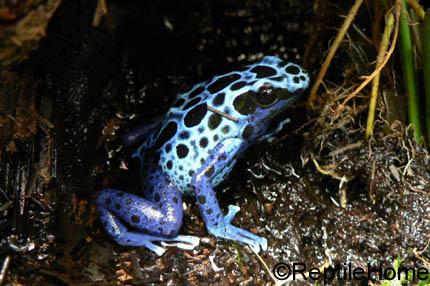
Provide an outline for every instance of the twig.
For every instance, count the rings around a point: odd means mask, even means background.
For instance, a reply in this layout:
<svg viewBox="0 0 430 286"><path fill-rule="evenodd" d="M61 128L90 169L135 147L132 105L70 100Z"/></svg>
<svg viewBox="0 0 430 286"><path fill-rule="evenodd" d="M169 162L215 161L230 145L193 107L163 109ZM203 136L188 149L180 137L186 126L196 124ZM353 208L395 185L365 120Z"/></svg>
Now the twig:
<svg viewBox="0 0 430 286"><path fill-rule="evenodd" d="M332 170L331 170L321 167L314 157L312 153L311 155L311 159L313 162L318 172L319 171L321 174L326 175L327 175L342 182L348 182L352 180L353 178L354 177L342 175L336 172L334 167Z"/></svg>
<svg viewBox="0 0 430 286"><path fill-rule="evenodd" d="M251 247L248 248L255 254L257 258L263 266L263 267L268 275L270 276L272 280L275 284L276 286L280 286L283 284L281 280L280 282L273 274L271 270L259 254Z"/></svg>
<svg viewBox="0 0 430 286"><path fill-rule="evenodd" d="M341 110L343 110L346 103L357 95L382 69L386 64L390 58L394 51L396 44L398 35L399 25L399 20L401 8L399 0L396 3L396 26L391 46L389 50L385 56L383 61L380 66L377 67L373 72L373 73L368 76L365 77L365 79L356 90L355 90L347 97L344 100L339 106L337 109L337 113L341 112Z"/></svg>
<svg viewBox="0 0 430 286"><path fill-rule="evenodd" d="M371 96L367 121L366 132L366 140L373 134L373 126L375 114L375 111L379 87L380 71L375 76L372 83L373 83L371 92ZM388 17L386 25L384 31L382 40L380 44L377 60L376 66L380 66L387 51L390 37L393 30L394 24L394 17L391 12Z"/></svg>
<svg viewBox="0 0 430 286"><path fill-rule="evenodd" d="M407 0L408 3L415 12L417 16L418 16L420 20L424 20L425 14L424 8L415 0Z"/></svg>
<svg viewBox="0 0 430 286"><path fill-rule="evenodd" d="M227 113L226 113L214 108L213 107L208 105L207 108L207 109L224 117L232 121L237 122L239 121L238 118L235 117Z"/></svg>
<svg viewBox="0 0 430 286"><path fill-rule="evenodd" d="M337 35L329 51L327 56L324 61L315 81L311 89L310 94L308 101L308 105L312 107L316 97L318 89L337 50L345 35L349 27L356 15L364 0L356 0L354 4L350 10Z"/></svg>
<svg viewBox="0 0 430 286"><path fill-rule="evenodd" d="M358 142L350 144L338 149L333 151L328 154L328 156L336 156L341 154L347 151L348 151L359 148L362 146L362 141L358 141Z"/></svg>
<svg viewBox="0 0 430 286"><path fill-rule="evenodd" d="M11 259L11 256L9 255L4 259L3 263L1 267L0 274L0 285L3 285L4 281L5 283L5 278L8 270Z"/></svg>
<svg viewBox="0 0 430 286"><path fill-rule="evenodd" d="M251 247L249 247L251 250L256 256L260 262L263 266L263 267L271 278L275 284L275 286L282 286L292 281L293 281L293 275L289 275L289 277L288 278L284 280L280 280L275 277L272 272L268 266L258 253ZM326 261L318 268L320 272L324 272L329 265L330 267L330 262ZM309 279L309 272L302 274L305 277L296 278L296 280L305 280Z"/></svg>
<svg viewBox="0 0 430 286"><path fill-rule="evenodd" d="M106 0L98 0L95 12L93 19L92 26L95 27L99 26L102 17L106 15L108 12L107 3L106 5Z"/></svg>

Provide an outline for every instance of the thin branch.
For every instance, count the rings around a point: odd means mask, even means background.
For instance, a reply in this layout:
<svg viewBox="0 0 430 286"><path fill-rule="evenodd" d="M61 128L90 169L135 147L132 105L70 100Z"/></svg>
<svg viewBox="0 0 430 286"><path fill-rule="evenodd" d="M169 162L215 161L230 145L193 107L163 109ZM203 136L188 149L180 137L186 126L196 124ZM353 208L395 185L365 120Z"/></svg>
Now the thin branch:
<svg viewBox="0 0 430 286"><path fill-rule="evenodd" d="M380 72L378 72L374 78L372 84L371 96L367 121L366 132L366 137L368 140L373 133L373 127L377 98L379 90L379 86ZM382 62L388 48L390 37L392 33L394 25L394 17L391 12L388 17L386 25L384 30L382 39L381 41L377 58L377 62L376 66L380 66Z"/></svg>
<svg viewBox="0 0 430 286"><path fill-rule="evenodd" d="M340 113L344 108L346 103L357 95L382 69L387 63L394 51L397 41L398 34L399 28L399 20L401 8L401 4L399 0L397 0L396 3L396 9L395 13L396 17L396 25L394 34L391 46L389 50L385 56L383 62L375 69L373 73L368 76L366 76L366 79L361 83L359 87L355 90L346 98L344 100L339 106L337 109L337 113Z"/></svg>
<svg viewBox="0 0 430 286"><path fill-rule="evenodd" d="M350 10L337 35L329 51L327 56L324 61L315 81L311 89L310 94L308 101L308 105L312 107L314 102L316 98L318 89L324 77L333 58L345 35L348 29L355 17L357 13L363 2L363 0L356 0L355 3Z"/></svg>

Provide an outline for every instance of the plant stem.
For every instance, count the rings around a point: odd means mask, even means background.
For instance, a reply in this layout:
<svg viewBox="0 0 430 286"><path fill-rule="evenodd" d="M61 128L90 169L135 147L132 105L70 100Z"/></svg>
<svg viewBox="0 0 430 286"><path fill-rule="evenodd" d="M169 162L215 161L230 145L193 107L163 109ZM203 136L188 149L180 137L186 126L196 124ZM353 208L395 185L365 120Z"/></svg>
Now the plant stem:
<svg viewBox="0 0 430 286"><path fill-rule="evenodd" d="M414 129L415 140L419 143L421 142L422 129L421 125L419 101L417 88L416 73L414 61L414 56L410 29L408 23L408 18L409 20L406 4L406 0L402 0L402 6L400 18L399 44L400 50L400 55L404 82L408 98L409 120Z"/></svg>
<svg viewBox="0 0 430 286"><path fill-rule="evenodd" d="M427 135L427 142L430 142L430 7L425 14L423 32L422 38L423 70L424 79L425 97L425 116Z"/></svg>
<svg viewBox="0 0 430 286"><path fill-rule="evenodd" d="M408 3L415 12L418 17L422 20L424 19L424 14L425 16L424 8L417 2L419 1L413 0L407 0Z"/></svg>
<svg viewBox="0 0 430 286"><path fill-rule="evenodd" d="M354 90L350 95L348 95L338 107L336 111L337 112L341 112L344 108L347 102L356 96L363 88L367 86L367 85L382 69L387 63L393 53L396 46L397 38L398 38L399 26L399 21L401 8L401 1L403 0L396 0L395 11L396 19L395 23L396 21L395 29L391 46L384 58L384 59L380 66L377 67L370 75L366 76L365 75L365 80L361 83L359 87Z"/></svg>
<svg viewBox="0 0 430 286"><path fill-rule="evenodd" d="M375 76L372 83L371 98L370 100L368 116L366 130L366 140L373 134L373 124L375 115L375 111L378 93L379 87L380 71ZM389 41L394 27L394 17L391 12L388 17L386 25L384 30L382 39L380 45L376 65L377 67L381 65L388 48Z"/></svg>
<svg viewBox="0 0 430 286"><path fill-rule="evenodd" d="M316 99L318 89L334 56L348 29L350 25L354 19L360 7L364 0L356 0L354 4L351 8L336 37L324 61L315 81L311 89L309 98L308 99L308 105L313 108L313 104Z"/></svg>

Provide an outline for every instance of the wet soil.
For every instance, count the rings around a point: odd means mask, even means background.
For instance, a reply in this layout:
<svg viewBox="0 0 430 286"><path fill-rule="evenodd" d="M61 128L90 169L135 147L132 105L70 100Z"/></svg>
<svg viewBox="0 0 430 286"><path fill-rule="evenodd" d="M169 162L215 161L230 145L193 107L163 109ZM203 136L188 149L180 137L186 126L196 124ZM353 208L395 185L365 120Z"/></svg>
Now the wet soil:
<svg viewBox="0 0 430 286"><path fill-rule="evenodd" d="M130 157L131 151L120 144L119 136L134 127L164 113L177 94L198 82L248 63L266 54L274 54L305 65L314 76L334 30L326 27L339 27L338 13L345 14L348 4L333 3L323 14L314 15L310 1L267 1L263 3L226 1L152 2L142 3L113 1L108 3L108 12L97 27L92 26L96 4L85 1L69 1L61 4L48 27L46 36L25 62L8 70L10 81L3 81L1 90L12 97L6 106L23 106L15 114L19 121L8 121L9 130L3 130L0 142L4 145L0 167L0 255L11 258L5 283L24 285L269 285L274 283L255 254L248 247L209 236L193 198L185 198L186 209L181 233L200 236L203 243L192 252L170 248L161 258L143 248L119 247L102 230L94 205L95 194L104 187L112 187L136 193L140 192L138 169ZM430 215L430 158L425 148L416 144L411 133L401 122L387 122L381 116L377 122L374 136L370 141L363 140L367 98L358 98L351 107L336 115L337 100L326 100L320 111L307 111L301 103L284 113L293 121L283 132L284 136L274 143L253 146L237 164L229 177L216 191L224 211L230 203L242 207L233 223L267 238L270 248L259 255L271 269L278 262L301 262L316 268L326 264L347 263L365 268L367 264L391 266L397 257L401 257L405 265L429 267ZM323 98L341 96L341 86L370 70L369 60L353 53L353 49L347 45L342 47L328 75L327 82L332 82L322 94ZM374 52L363 44L358 34L350 33L357 45L368 51L368 59L374 58ZM356 23L365 27L367 12L363 11Z"/></svg>

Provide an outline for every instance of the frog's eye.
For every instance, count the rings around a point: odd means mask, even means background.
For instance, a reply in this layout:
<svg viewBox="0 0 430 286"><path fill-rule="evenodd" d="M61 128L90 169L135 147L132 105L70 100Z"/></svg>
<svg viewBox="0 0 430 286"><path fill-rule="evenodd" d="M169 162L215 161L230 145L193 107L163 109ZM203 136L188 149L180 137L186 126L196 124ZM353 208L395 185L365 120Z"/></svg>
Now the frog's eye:
<svg viewBox="0 0 430 286"><path fill-rule="evenodd" d="M273 91L273 87L270 85L263 85L263 86L258 89L260 90L256 93L255 97L258 104L262 106L267 106L271 105L276 102L277 98L275 93Z"/></svg>

